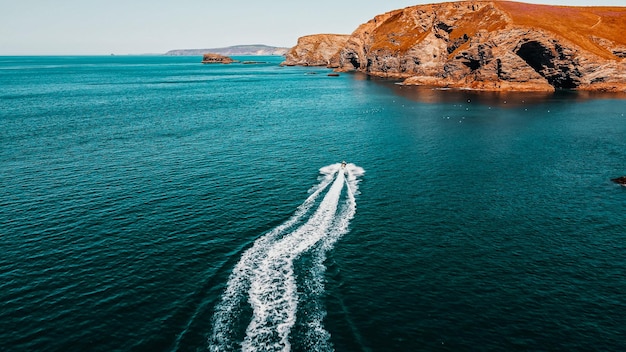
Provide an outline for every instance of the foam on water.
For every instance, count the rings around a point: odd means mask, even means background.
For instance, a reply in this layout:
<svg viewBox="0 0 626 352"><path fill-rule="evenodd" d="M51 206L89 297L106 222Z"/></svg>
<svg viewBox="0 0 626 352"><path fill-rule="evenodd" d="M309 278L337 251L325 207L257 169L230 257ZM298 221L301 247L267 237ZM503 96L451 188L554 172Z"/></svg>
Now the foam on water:
<svg viewBox="0 0 626 352"><path fill-rule="evenodd" d="M321 297L324 292L324 274L326 270L324 263L326 259L326 252L330 250L341 236L348 232L349 223L356 213L356 201L354 196L357 186L357 176L361 176L364 172L363 169L352 164L346 165L346 199L328 234L322 241L321 246L317 249L312 261L310 270L311 276L306 284L310 297L307 299L312 302L311 308L304 317L307 328L305 339L308 350L321 351L326 351L333 350L330 340L330 335L324 328L323 323L326 313L321 301Z"/></svg>
<svg viewBox="0 0 626 352"><path fill-rule="evenodd" d="M213 317L213 331L209 340L210 350L215 351L234 350L240 347L246 351L287 351L291 349L289 338L292 329L296 323L299 299L306 300L310 309L302 319L301 325L306 327L306 344L318 350L332 350L330 335L323 327L323 320L326 314L321 301L326 254L340 237L348 232L349 223L356 213L355 195L358 189L358 177L364 173L363 169L353 164L348 164L342 169L339 163L320 168L320 182L311 189L309 197L296 211L291 218L258 239L250 249L245 252L231 274L225 291ZM303 283L297 282L293 262L304 253L310 253L311 257L308 280ZM252 311L252 316L247 326L243 342L236 341L237 325L244 323L240 321L246 297Z"/></svg>

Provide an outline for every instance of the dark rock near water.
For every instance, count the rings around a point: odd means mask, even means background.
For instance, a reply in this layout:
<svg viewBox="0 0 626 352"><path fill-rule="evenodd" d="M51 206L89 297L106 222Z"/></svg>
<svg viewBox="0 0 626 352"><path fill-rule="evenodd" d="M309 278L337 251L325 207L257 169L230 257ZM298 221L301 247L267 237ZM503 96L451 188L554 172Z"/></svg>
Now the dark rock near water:
<svg viewBox="0 0 626 352"><path fill-rule="evenodd" d="M610 180L612 181L623 186L626 186L626 176L621 176L623 177L620 177L612 179Z"/></svg>

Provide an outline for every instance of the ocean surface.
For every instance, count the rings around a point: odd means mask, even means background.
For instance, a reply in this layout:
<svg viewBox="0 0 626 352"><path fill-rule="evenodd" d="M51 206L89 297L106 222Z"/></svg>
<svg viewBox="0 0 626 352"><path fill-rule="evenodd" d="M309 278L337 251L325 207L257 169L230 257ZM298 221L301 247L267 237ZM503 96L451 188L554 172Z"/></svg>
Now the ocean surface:
<svg viewBox="0 0 626 352"><path fill-rule="evenodd" d="M254 57L255 64L201 65L199 57L112 56L108 57L0 57L0 350L5 351L384 351L625 351L626 345L626 189L609 180L626 174L626 100L623 96L564 92L549 94L502 94L409 87L353 73L330 78L326 68L280 67L281 57Z"/></svg>

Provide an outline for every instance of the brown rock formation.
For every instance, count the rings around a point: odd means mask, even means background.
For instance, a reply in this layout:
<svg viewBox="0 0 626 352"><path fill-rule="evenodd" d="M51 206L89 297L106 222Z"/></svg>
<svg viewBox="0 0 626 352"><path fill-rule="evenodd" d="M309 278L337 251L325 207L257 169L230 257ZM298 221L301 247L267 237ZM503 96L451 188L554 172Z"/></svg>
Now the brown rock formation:
<svg viewBox="0 0 626 352"><path fill-rule="evenodd" d="M298 39L297 45L290 50L286 55L286 60L281 64L288 66L321 66L338 67L338 61L330 61L344 45L350 36L349 35L327 34L316 34L302 37Z"/></svg>
<svg viewBox="0 0 626 352"><path fill-rule="evenodd" d="M537 5L504 1L464 1L408 7L381 15L360 26L328 62L337 65L339 71L357 70L371 75L406 79L404 84L415 84L467 88L482 90L523 90L548 91L559 89L626 91L626 37L623 32L626 27L626 7L576 7Z"/></svg>
<svg viewBox="0 0 626 352"><path fill-rule="evenodd" d="M203 58L202 63L205 64L218 63L225 64L229 64L235 62L232 58L218 54L211 53L203 54Z"/></svg>

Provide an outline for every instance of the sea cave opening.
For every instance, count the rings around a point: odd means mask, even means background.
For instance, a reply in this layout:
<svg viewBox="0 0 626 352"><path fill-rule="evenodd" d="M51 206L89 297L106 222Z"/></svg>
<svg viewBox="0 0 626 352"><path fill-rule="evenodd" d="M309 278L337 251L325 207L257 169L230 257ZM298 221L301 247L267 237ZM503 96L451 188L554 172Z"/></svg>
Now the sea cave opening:
<svg viewBox="0 0 626 352"><path fill-rule="evenodd" d="M556 65L556 56L549 48L536 41L529 41L520 46L516 53L522 59L537 72L547 80L549 84L558 89L572 89L577 87L577 79L573 75L576 73L571 71L567 65Z"/></svg>
<svg viewBox="0 0 626 352"><path fill-rule="evenodd" d="M357 57L355 56L353 56L349 58L349 61L351 64L355 69L359 69L360 67L360 63Z"/></svg>

